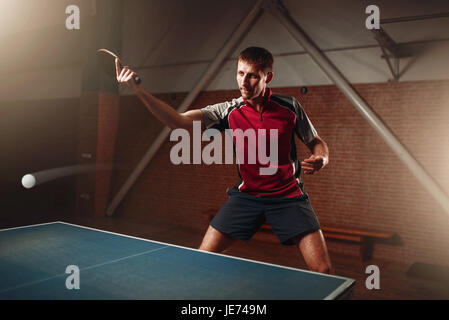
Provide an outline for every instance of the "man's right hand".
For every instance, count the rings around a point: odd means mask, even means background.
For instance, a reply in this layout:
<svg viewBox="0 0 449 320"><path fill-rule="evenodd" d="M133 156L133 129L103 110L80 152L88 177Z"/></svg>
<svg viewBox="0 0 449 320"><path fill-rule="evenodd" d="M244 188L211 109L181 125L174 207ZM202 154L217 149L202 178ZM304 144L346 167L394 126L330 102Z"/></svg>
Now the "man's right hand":
<svg viewBox="0 0 449 320"><path fill-rule="evenodd" d="M116 77L119 84L124 84L134 92L145 105L148 109L151 112L164 124L172 129L177 128L184 128L188 130L192 129L192 125L193 121L202 121L202 112L198 109L191 110L181 113L179 113L169 105L163 101L146 92L141 84L137 84L133 78L137 76L137 73L132 70L127 66L123 66L120 60L117 57L115 61L116 69Z"/></svg>
<svg viewBox="0 0 449 320"><path fill-rule="evenodd" d="M136 83L134 79L134 77L138 76L137 73L132 70L127 66L122 67L121 61L117 58L115 59L116 71L116 75L117 81L121 84L123 83L135 93L137 93L142 87L141 85Z"/></svg>

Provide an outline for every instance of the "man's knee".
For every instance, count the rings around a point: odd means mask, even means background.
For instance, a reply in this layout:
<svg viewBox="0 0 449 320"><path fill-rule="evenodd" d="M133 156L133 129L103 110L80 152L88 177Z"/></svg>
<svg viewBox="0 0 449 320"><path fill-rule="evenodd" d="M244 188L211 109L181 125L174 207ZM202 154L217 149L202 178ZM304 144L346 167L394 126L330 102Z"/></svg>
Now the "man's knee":
<svg viewBox="0 0 449 320"><path fill-rule="evenodd" d="M198 250L205 251L211 251L207 249L209 248L208 247L207 244L204 243L204 238L203 240L199 247L198 246Z"/></svg>
<svg viewBox="0 0 449 320"><path fill-rule="evenodd" d="M312 271L325 274L333 274L335 273L331 265L326 263L324 263L317 266L312 267L310 268L311 270Z"/></svg>
<svg viewBox="0 0 449 320"><path fill-rule="evenodd" d="M199 250L209 252L220 253L220 249L218 245L210 241L207 241L207 239L203 239L202 243L201 244L198 249Z"/></svg>
<svg viewBox="0 0 449 320"><path fill-rule="evenodd" d="M207 238L205 235L198 249L199 250L203 251L219 253L219 247L218 243L210 238Z"/></svg>
<svg viewBox="0 0 449 320"><path fill-rule="evenodd" d="M299 242L299 248L309 269L310 270L316 272L327 274L335 274L331 264L330 259L325 242L324 237L321 230L316 231L308 234L302 238Z"/></svg>
<svg viewBox="0 0 449 320"><path fill-rule="evenodd" d="M209 252L220 253L224 252L235 240L217 230L210 225L208 229L204 236L201 244L198 250L207 251Z"/></svg>

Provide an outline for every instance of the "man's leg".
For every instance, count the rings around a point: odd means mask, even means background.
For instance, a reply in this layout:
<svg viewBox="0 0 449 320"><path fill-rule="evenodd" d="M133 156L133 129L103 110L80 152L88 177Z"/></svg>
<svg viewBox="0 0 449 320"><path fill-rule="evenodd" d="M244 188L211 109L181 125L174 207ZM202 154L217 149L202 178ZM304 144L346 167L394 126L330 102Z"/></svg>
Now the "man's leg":
<svg viewBox="0 0 449 320"><path fill-rule="evenodd" d="M221 253L231 246L236 240L222 233L209 225L208 229L205 235L199 248L199 250L208 251L210 252Z"/></svg>
<svg viewBox="0 0 449 320"><path fill-rule="evenodd" d="M335 274L331 264L330 259L324 238L321 230L316 231L308 234L300 239L299 236L293 239L295 243L298 247L309 269L309 270L317 272L331 274Z"/></svg>

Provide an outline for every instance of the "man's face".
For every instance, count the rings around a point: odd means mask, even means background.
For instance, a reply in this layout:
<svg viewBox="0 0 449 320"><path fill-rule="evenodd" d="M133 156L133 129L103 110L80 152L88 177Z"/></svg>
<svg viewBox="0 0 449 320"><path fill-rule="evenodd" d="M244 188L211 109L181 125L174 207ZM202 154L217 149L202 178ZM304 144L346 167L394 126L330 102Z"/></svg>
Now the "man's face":
<svg viewBox="0 0 449 320"><path fill-rule="evenodd" d="M237 77L236 77L239 88L243 98L247 100L251 100L263 95L267 84L271 81L272 77L272 72L267 72L266 74L255 66L239 59L237 69Z"/></svg>

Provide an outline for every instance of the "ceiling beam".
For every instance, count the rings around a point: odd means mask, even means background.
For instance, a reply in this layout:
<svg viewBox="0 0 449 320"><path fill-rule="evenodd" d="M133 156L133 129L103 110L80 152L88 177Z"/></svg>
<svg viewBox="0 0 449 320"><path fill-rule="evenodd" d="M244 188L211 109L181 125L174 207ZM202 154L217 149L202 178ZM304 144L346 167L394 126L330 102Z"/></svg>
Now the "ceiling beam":
<svg viewBox="0 0 449 320"><path fill-rule="evenodd" d="M424 20L431 19L444 18L449 17L449 12L444 12L440 13L432 14L405 17L391 18L384 19L380 19L380 24L396 23L414 21Z"/></svg>

